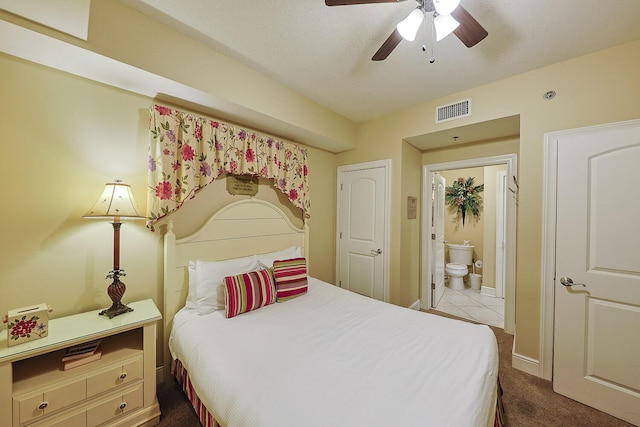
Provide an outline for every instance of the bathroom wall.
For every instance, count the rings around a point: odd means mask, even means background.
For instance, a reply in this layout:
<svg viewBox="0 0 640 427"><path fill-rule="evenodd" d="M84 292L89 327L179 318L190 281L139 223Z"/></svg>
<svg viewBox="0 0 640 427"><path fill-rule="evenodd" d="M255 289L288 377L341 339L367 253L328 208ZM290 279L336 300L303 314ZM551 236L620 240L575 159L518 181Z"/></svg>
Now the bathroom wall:
<svg viewBox="0 0 640 427"><path fill-rule="evenodd" d="M454 221L455 215L450 210L447 205L445 208L445 240L449 243L462 244L464 240L469 240L474 247L474 260L483 259L484 224L485 220L484 207L478 220L466 217L464 227L461 221ZM470 176L474 177L476 186L484 183L484 167L479 167L445 171L439 173L445 178L447 187L451 186L454 181L461 177L466 178ZM481 195L485 198L486 189ZM448 252L446 258L448 262Z"/></svg>
<svg viewBox="0 0 640 427"><path fill-rule="evenodd" d="M470 176L474 176L476 185L484 184L485 188L482 194L483 204L479 220L465 220L464 228L460 222L454 222L454 214L449 211L448 206L445 210L445 240L451 243L461 243L465 240L469 240L474 247L474 260L482 260L483 266L481 270L476 270L477 273L482 274L482 287L495 288L496 278L496 219L497 197L497 172L506 170L506 165L497 165L484 167L460 169L441 172L442 176L446 179L446 185L449 186L460 177L466 178Z"/></svg>

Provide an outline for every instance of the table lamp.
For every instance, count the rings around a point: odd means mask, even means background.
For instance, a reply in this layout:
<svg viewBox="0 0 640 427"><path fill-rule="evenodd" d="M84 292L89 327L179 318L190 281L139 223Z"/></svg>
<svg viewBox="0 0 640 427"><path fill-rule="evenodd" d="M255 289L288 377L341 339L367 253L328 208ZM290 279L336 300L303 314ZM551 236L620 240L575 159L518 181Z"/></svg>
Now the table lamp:
<svg viewBox="0 0 640 427"><path fill-rule="evenodd" d="M125 284L120 281L120 277L125 275L124 270L120 268L119 260L121 219L144 219L145 217L139 214L139 210L132 194L130 186L118 180L111 183L107 183L103 192L95 204L83 217L100 219L109 218L113 218L112 226L114 231L113 260L113 270L105 277L113 280L107 289L107 293L112 301L111 307L100 312L99 314L107 316L111 319L115 316L125 313L133 311L133 309L124 305L121 301L126 289Z"/></svg>

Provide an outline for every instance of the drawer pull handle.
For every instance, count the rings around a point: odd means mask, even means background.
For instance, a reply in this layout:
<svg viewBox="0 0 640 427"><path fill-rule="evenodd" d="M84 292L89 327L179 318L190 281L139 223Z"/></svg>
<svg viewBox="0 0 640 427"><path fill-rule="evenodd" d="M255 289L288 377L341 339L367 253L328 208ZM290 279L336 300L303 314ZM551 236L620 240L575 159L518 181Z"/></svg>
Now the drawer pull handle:
<svg viewBox="0 0 640 427"><path fill-rule="evenodd" d="M122 402L119 406L120 411L121 410L124 410L127 405L126 402Z"/></svg>
<svg viewBox="0 0 640 427"><path fill-rule="evenodd" d="M44 401L46 402L42 402L38 407L39 410L43 410L47 408L48 406L48 402Z"/></svg>
<svg viewBox="0 0 640 427"><path fill-rule="evenodd" d="M123 373L122 374L121 373L119 377L122 381L123 380L127 377L127 373Z"/></svg>

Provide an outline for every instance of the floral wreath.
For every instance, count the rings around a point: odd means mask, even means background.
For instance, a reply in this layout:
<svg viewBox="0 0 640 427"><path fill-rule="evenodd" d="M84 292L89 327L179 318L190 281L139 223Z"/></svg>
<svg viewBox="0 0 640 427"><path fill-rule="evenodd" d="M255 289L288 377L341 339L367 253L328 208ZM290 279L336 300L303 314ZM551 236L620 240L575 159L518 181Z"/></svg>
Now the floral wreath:
<svg viewBox="0 0 640 427"><path fill-rule="evenodd" d="M464 226L466 217L471 216L477 220L480 218L480 210L482 207L482 198L480 194L484 189L484 184L474 186L474 177L468 177L466 180L460 176L450 187L446 187L445 192L445 203L455 215L454 222L462 220L462 225Z"/></svg>

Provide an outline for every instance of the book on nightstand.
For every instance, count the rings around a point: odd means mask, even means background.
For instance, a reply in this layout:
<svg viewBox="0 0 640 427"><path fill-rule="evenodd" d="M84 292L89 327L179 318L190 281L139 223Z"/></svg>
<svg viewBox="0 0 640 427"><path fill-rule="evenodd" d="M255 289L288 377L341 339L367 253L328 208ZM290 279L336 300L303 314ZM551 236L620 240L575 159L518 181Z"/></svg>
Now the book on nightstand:
<svg viewBox="0 0 640 427"><path fill-rule="evenodd" d="M68 370L75 367L80 366L93 361L101 359L102 352L100 350L96 350L95 352L91 354L84 357L72 359L73 360L68 360L63 362L63 370Z"/></svg>
<svg viewBox="0 0 640 427"><path fill-rule="evenodd" d="M63 369L66 370L100 359L102 354L98 347L102 341L98 339L93 341L76 345L68 348L62 360L63 364Z"/></svg>
<svg viewBox="0 0 640 427"><path fill-rule="evenodd" d="M62 359L63 362L66 361L84 357L89 356L95 353L100 345L101 341L100 339L92 341L72 346L67 349L63 358Z"/></svg>

